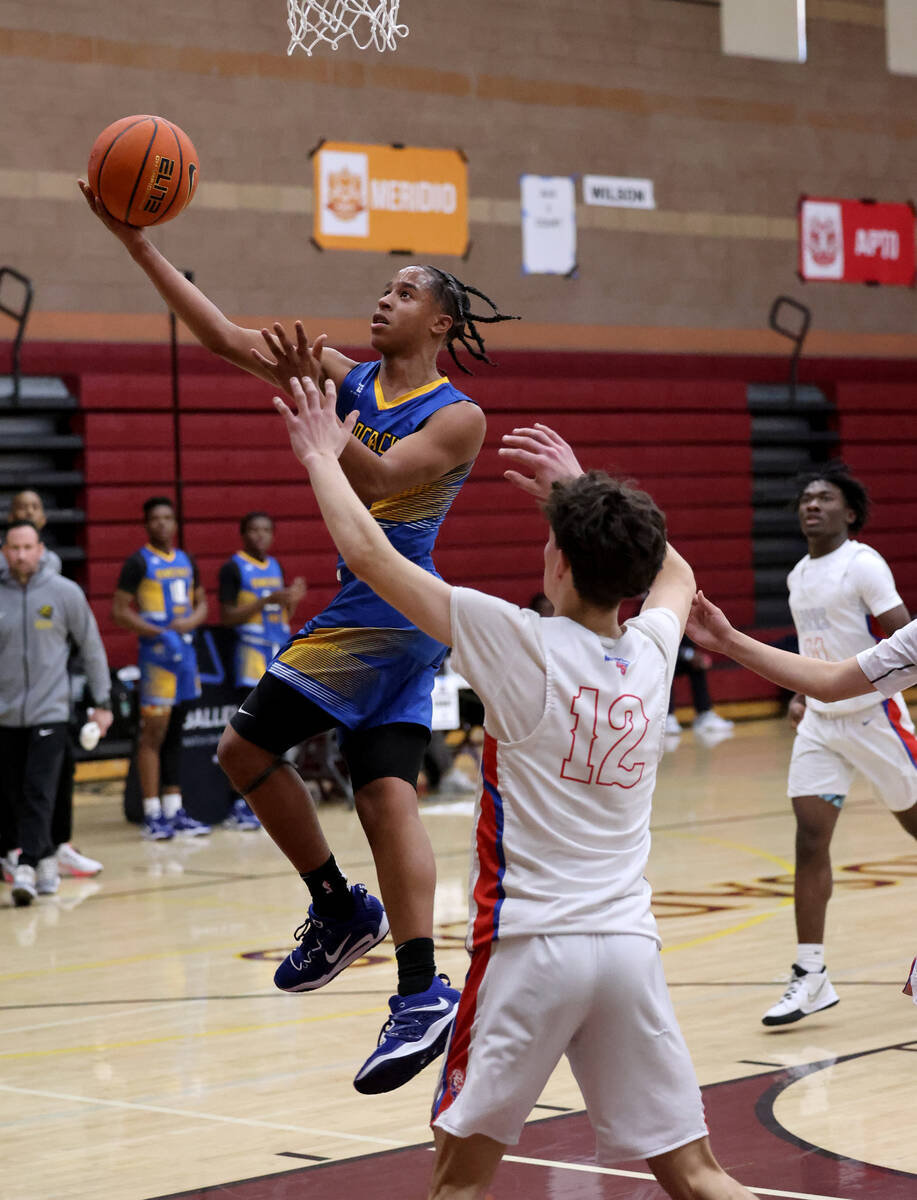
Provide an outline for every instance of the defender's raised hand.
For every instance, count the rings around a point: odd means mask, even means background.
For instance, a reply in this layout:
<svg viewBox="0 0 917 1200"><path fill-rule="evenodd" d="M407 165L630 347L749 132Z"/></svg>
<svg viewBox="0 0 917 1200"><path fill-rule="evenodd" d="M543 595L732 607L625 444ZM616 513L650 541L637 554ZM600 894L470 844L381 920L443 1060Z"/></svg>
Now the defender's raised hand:
<svg viewBox="0 0 917 1200"><path fill-rule="evenodd" d="M685 631L688 637L697 645L709 650L728 654L727 645L730 635L734 633L733 627L722 611L705 597L702 591L698 590L693 600Z"/></svg>
<svg viewBox="0 0 917 1200"><path fill-rule="evenodd" d="M273 405L285 422L292 450L299 461L308 469L315 459L325 457L337 458L344 449L356 421L356 411L350 413L344 422L340 422L336 414L336 390L333 382L328 379L322 392L308 376L301 380L295 377L290 380L290 390L294 405L293 410L281 397L274 397Z"/></svg>
<svg viewBox="0 0 917 1200"><path fill-rule="evenodd" d="M574 478L584 473L570 445L551 428L540 422L531 428L525 427L517 428L502 438L503 445L498 452L503 459L512 463L520 469L509 469L504 472L504 478L540 501L548 498L553 482L560 480Z"/></svg>
<svg viewBox="0 0 917 1200"><path fill-rule="evenodd" d="M321 387L322 375L321 357L327 341L327 334L320 334L310 346L307 335L301 322L296 320L294 327L295 331L295 343L290 339L281 323L274 322L273 333L266 328L261 330L262 337L273 358L268 358L253 347L251 354L253 358L278 386L291 395L290 385L293 379L300 380L306 377Z"/></svg>

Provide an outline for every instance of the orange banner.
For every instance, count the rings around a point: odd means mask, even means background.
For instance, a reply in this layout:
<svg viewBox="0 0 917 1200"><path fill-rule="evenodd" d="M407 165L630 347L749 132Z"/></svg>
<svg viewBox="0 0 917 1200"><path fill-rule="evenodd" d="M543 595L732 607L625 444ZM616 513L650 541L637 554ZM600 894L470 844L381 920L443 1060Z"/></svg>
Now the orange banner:
<svg viewBox="0 0 917 1200"><path fill-rule="evenodd" d="M313 239L323 248L330 248L436 254L463 255L468 246L467 191L467 165L460 151L450 150L324 142L314 155L315 218Z"/></svg>

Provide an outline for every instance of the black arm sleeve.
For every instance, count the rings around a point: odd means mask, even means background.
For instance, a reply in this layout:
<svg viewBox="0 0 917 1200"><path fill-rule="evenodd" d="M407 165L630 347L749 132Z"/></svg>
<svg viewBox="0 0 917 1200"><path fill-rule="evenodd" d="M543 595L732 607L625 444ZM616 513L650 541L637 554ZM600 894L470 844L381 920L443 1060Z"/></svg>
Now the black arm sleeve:
<svg viewBox="0 0 917 1200"><path fill-rule="evenodd" d="M137 551L127 559L123 565L116 585L118 590L123 590L135 596L146 573L145 561L140 551Z"/></svg>
<svg viewBox="0 0 917 1200"><path fill-rule="evenodd" d="M241 589L241 574L238 564L234 559L230 559L220 567L218 579L218 597L220 604L229 605L234 605Z"/></svg>

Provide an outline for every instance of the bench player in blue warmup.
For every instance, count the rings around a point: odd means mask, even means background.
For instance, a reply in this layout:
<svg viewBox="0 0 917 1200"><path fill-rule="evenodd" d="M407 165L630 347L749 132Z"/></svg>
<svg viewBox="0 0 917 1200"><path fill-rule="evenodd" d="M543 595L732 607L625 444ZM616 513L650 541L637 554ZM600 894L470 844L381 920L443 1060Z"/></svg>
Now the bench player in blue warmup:
<svg viewBox="0 0 917 1200"><path fill-rule="evenodd" d="M274 982L285 991L319 988L391 932L396 948L399 988L376 1048L353 1081L360 1092L384 1092L405 1083L443 1050L459 995L436 970L432 941L435 867L431 844L418 812L415 782L430 733L432 683L446 649L401 616L339 563L341 591L324 611L309 621L280 653L224 731L218 756L229 777L306 883L312 899L307 918L296 932L298 945L277 969ZM489 362L477 324L507 320L486 296L433 266L404 266L385 286L371 319L371 343L381 360L361 364L326 346L323 334L310 345L298 322L294 344L277 324L273 334L236 326L152 246L142 231L113 219L84 182L80 187L93 213L114 233L170 306L204 347L287 392L293 375L334 382L342 415L356 410L359 416L340 461L348 479L391 543L414 562L435 574L431 554L437 531L484 441L485 419L479 407L439 373L435 360L445 346L462 370L454 345L459 342L476 359ZM305 785L281 755L290 746L336 725L342 732L342 750L350 768L357 812L370 844L385 908L360 885L349 885L325 841ZM473 295L491 307L484 316L472 312Z"/></svg>

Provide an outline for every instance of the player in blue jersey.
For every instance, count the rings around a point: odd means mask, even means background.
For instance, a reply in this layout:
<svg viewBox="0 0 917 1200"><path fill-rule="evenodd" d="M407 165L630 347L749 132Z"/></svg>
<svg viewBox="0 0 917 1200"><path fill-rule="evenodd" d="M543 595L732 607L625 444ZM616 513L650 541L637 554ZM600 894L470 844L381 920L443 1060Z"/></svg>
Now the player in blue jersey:
<svg viewBox="0 0 917 1200"><path fill-rule="evenodd" d="M281 564L268 553L273 542L274 527L272 518L266 512L252 511L240 519L242 546L220 569L218 580L221 624L235 630L234 681L236 687L247 691L257 684L275 655L290 638L289 619L306 593L306 582L298 576L286 587Z"/></svg>
<svg viewBox="0 0 917 1200"><path fill-rule="evenodd" d="M280 562L269 554L274 535L273 519L266 512L254 511L246 514L240 520L241 547L220 569L218 583L221 623L234 631L233 678L241 698L257 684L272 659L290 637L289 617L294 613L306 592L306 582L298 576L286 587ZM242 796L236 799L224 824L228 828L244 831L260 830L260 823Z"/></svg>
<svg viewBox="0 0 917 1200"><path fill-rule="evenodd" d="M417 810L416 779L430 734L432 682L446 648L411 625L340 565L342 591L281 652L224 732L219 751L221 765L308 886L312 901L296 947L275 972L275 983L286 991L319 988L391 931L398 965L398 993L391 998L385 1038L354 1079L359 1092L379 1092L400 1086L442 1051L459 994L436 972L432 941L435 868L432 847ZM435 535L483 443L486 422L480 408L439 373L436 357L446 347L461 370L454 346L461 343L474 359L488 361L478 325L509 319L485 296L435 266L404 266L386 283L371 319L370 341L380 360L361 364L327 346L323 334L310 345L300 324L292 342L278 325L273 334L236 326L153 247L142 231L112 219L85 183L80 184L90 209L122 243L168 304L205 347L287 392L293 375L334 382L342 415L357 410L358 418L340 461L354 489L396 547L431 572ZM289 745L337 726L354 787L356 810L369 840L385 908L360 885L349 885L324 838L305 785L281 756ZM491 307L484 316L472 312L473 296Z"/></svg>
<svg viewBox="0 0 917 1200"><path fill-rule="evenodd" d="M168 840L176 834L198 836L210 833L210 827L190 817L183 808L180 783L181 736L187 702L201 695L192 632L206 619L208 608L195 563L187 553L176 546L177 523L174 508L168 497L150 497L142 506L148 542L124 562L113 598L112 617L115 623L139 635L140 705L141 725L136 757L144 814L143 835L150 840Z"/></svg>

